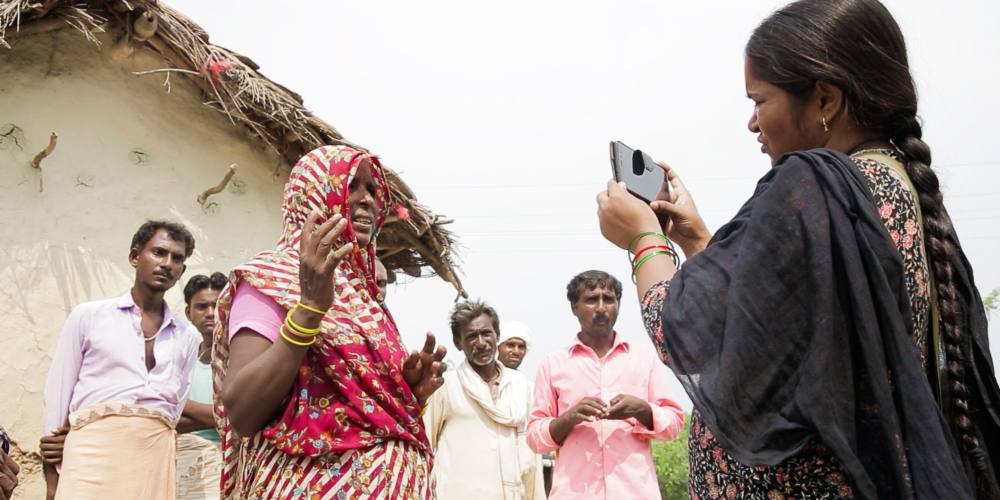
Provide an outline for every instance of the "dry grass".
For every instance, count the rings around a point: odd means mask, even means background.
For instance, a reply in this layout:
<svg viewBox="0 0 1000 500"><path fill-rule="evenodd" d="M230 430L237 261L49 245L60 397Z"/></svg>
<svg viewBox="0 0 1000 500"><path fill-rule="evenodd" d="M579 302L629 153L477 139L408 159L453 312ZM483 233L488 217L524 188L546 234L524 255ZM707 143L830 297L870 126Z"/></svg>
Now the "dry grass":
<svg viewBox="0 0 1000 500"><path fill-rule="evenodd" d="M125 0L73 2L61 0L0 0L0 46L10 48L8 41L14 37L71 26L83 34L82 39L97 44L94 31L118 31L136 47L144 45L160 53L165 59L165 70L175 71L192 80L203 92L205 103L227 115L234 125L246 127L282 157L289 168L306 152L325 144L343 144L361 147L349 142L332 126L314 116L304 107L300 96L260 74L257 65L249 58L210 43L208 34L190 19L160 2L145 0ZM379 253L387 267L414 276L434 274L453 284L460 295L466 295L456 272L453 235L442 226L447 223L417 201L415 196L397 174L390 172L390 185L397 201L409 209L410 221L391 219L379 237ZM155 19L155 33L147 38L137 26L137 20L144 14Z"/></svg>

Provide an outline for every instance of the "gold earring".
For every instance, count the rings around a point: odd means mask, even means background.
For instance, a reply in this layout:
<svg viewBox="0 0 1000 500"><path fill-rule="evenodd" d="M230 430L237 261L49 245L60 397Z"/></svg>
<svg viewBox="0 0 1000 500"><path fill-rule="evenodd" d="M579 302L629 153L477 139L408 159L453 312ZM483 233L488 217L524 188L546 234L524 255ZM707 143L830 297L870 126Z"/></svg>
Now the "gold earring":
<svg viewBox="0 0 1000 500"><path fill-rule="evenodd" d="M825 117L824 115L821 120L822 125L824 130L824 132L829 132L829 128Z"/></svg>

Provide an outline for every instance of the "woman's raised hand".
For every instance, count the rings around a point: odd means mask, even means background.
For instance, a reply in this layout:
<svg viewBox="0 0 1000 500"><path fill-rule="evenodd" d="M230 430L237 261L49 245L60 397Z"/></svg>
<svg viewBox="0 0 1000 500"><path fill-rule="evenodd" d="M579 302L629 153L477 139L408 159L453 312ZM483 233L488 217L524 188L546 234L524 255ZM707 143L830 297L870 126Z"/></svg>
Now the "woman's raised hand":
<svg viewBox="0 0 1000 500"><path fill-rule="evenodd" d="M351 251L353 244L347 243L337 248L333 247L347 226L347 220L338 213L319 225L315 224L321 214L317 211L313 211L306 220L300 241L300 263L299 268L300 300L304 305L323 311L328 310L332 304L334 296L334 273L339 262Z"/></svg>
<svg viewBox="0 0 1000 500"><path fill-rule="evenodd" d="M599 193L597 197L599 222L602 233L607 240L623 249L628 250L629 243L639 234L645 232L657 232L661 230L655 214L647 204L627 191L623 184L616 183L612 180L607 183L607 190Z"/></svg>
<svg viewBox="0 0 1000 500"><path fill-rule="evenodd" d="M439 346L435 349L436 342L433 333L428 332L422 350L412 352L403 364L403 376L405 381L410 387L422 407L428 399L443 383L443 374L447 367L443 362L446 352L445 346Z"/></svg>
<svg viewBox="0 0 1000 500"><path fill-rule="evenodd" d="M675 171L667 163L659 162L659 166L664 170L665 180L664 185L657 197L650 205L653 211L658 214L666 215L668 219L663 229L665 234L680 245L687 258L691 258L705 248L712 236L697 209L692 197Z"/></svg>

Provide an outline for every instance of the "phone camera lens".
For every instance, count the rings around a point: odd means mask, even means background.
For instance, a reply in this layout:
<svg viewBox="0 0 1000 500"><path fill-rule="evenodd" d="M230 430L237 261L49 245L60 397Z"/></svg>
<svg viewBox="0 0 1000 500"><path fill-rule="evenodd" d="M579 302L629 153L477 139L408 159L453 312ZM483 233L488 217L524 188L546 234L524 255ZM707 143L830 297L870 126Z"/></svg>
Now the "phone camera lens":
<svg viewBox="0 0 1000 500"><path fill-rule="evenodd" d="M634 150L632 157L632 171L635 176L642 176L645 170L645 164L641 150Z"/></svg>

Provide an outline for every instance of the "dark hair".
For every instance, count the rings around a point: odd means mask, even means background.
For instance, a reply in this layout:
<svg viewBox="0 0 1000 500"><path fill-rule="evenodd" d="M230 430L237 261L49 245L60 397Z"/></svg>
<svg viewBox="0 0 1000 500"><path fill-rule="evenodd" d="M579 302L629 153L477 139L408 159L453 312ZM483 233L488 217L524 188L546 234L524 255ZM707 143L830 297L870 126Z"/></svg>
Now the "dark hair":
<svg viewBox="0 0 1000 500"><path fill-rule="evenodd" d="M581 292L585 290L593 290L599 287L604 287L613 288L617 299L620 300L622 295L622 286L621 282L611 275L603 271L597 270L588 270L577 275L571 280L567 286L567 297L570 303L574 304L579 300Z"/></svg>
<svg viewBox="0 0 1000 500"><path fill-rule="evenodd" d="M170 238L174 240L185 244L185 258L191 257L195 248L195 239L188 229L183 225L178 223L160 220L148 220L141 225L132 238L130 249L141 250L160 229L165 230Z"/></svg>
<svg viewBox="0 0 1000 500"><path fill-rule="evenodd" d="M184 288L183 292L186 305L190 307L192 298L195 294L207 288L220 291L225 287L228 282L228 278L223 273L215 272L210 276L199 274L194 276L189 279Z"/></svg>
<svg viewBox="0 0 1000 500"><path fill-rule="evenodd" d="M801 0L788 5L765 19L753 33L746 46L747 65L755 76L802 99L808 96L818 80L834 85L843 92L846 106L858 126L881 134L905 155L906 171L916 190L923 219L924 237L938 302L941 329L945 341L947 381L951 396L951 408L945 410L960 441L960 446L981 479L991 478L986 457L970 417L965 369L969 364L960 298L951 262L958 249L948 236L952 231L951 221L945 211L938 178L931 168L930 147L921 140L922 128L917 116L917 95L909 68L905 43L901 30L888 10L877 0ZM983 488L997 488L993 483Z"/></svg>
<svg viewBox="0 0 1000 500"><path fill-rule="evenodd" d="M494 330L499 335L499 318L497 312L493 308L482 301L478 300L472 300L457 303L450 316L450 325L453 336L453 343L458 347L461 330L474 320L485 314L490 316Z"/></svg>

